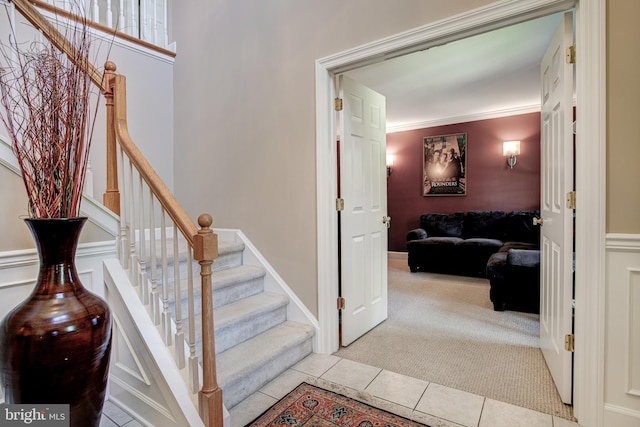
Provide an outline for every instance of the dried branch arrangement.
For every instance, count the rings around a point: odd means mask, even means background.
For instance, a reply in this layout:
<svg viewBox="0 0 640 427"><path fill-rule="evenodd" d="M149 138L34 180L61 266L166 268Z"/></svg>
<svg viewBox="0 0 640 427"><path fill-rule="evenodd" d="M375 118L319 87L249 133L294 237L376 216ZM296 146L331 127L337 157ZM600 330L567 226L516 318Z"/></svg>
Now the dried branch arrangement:
<svg viewBox="0 0 640 427"><path fill-rule="evenodd" d="M28 197L30 215L34 218L70 218L78 216L89 155L97 105L90 106L98 92L85 70L91 48L91 36L86 21L74 22L62 32L74 48L75 53L70 57L59 50L49 41L18 43L13 27L9 42L0 44L0 102L2 106L0 117L8 132L19 163Z"/></svg>

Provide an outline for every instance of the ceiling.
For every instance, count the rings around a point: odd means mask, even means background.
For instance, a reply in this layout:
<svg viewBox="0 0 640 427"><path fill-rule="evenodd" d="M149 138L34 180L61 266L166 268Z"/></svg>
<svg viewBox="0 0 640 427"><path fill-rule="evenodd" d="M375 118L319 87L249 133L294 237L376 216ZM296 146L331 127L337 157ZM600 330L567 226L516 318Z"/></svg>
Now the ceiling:
<svg viewBox="0 0 640 427"><path fill-rule="evenodd" d="M540 83L539 68L542 57L562 17L560 13L507 27L349 71L344 74L385 96L387 103L387 132L406 130L539 111L540 107Z"/></svg>

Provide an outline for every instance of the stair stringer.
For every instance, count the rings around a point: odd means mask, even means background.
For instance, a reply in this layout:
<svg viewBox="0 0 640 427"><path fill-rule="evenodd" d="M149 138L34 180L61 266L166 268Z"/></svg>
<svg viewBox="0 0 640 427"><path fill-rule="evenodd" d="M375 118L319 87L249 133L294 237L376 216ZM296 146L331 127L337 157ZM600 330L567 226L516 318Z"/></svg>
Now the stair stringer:
<svg viewBox="0 0 640 427"><path fill-rule="evenodd" d="M155 426L196 427L204 427L197 408L197 393L191 393L187 387L185 380L187 374L178 368L171 353L172 347L166 347L157 328L153 323L146 308L141 302L137 292L117 259L104 261L104 277L108 302L114 319L113 338L109 377L109 400L140 422ZM228 411L223 407L224 426L229 426L230 422Z"/></svg>
<svg viewBox="0 0 640 427"><path fill-rule="evenodd" d="M287 319L310 325L314 328L315 332L312 339L313 352L317 352L319 348L319 323L317 319L308 309L295 293L268 262L241 230L237 229L214 229L220 240L243 243L245 248L243 254L243 265L249 265L260 266L264 268L266 272L264 279L264 290L285 295L289 298L290 301L287 307Z"/></svg>

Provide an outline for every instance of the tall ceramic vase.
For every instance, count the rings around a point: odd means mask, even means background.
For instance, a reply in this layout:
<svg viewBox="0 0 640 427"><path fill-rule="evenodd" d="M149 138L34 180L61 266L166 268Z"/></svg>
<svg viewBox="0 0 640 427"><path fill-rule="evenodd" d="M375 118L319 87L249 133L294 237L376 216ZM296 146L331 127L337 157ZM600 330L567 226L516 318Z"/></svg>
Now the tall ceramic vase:
<svg viewBox="0 0 640 427"><path fill-rule="evenodd" d="M36 242L40 260L40 269L35 289L29 297L5 317L0 325L0 367L6 402L20 404L70 404L70 425L80 427L99 426L106 390L111 342L111 313L105 301L85 289L79 279L75 265L75 256L80 232L87 218L65 219L25 219Z"/></svg>

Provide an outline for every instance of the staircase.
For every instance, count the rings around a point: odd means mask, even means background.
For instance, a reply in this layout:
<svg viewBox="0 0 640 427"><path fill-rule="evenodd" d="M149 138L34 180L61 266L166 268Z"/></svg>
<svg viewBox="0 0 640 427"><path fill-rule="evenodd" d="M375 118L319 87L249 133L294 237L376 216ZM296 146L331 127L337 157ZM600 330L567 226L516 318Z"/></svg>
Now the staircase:
<svg viewBox="0 0 640 427"><path fill-rule="evenodd" d="M222 240L218 244L219 257L213 263L213 294L216 358L219 385L223 391L223 400L227 410L232 408L312 352L315 329L311 324L290 320L288 314L290 299L285 293L264 289L268 268L244 263L245 245L242 241ZM196 336L200 336L200 317L201 296L198 290L195 295L196 319ZM187 295L182 291L182 313L187 313ZM202 361L201 341L196 341L196 352ZM183 327L188 328L188 317L183 315ZM173 271L170 265L167 277L173 277ZM169 301L170 309L174 313L174 301ZM186 257L180 257L182 265L186 263ZM199 271L194 264L193 271ZM188 269L180 267L181 272ZM169 294L173 296L173 288Z"/></svg>

